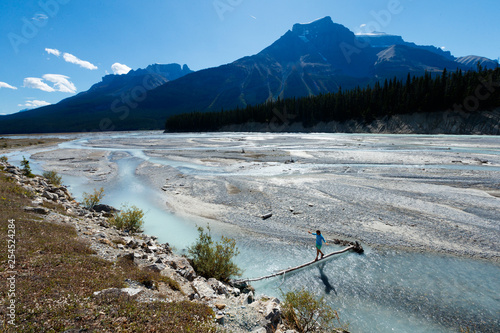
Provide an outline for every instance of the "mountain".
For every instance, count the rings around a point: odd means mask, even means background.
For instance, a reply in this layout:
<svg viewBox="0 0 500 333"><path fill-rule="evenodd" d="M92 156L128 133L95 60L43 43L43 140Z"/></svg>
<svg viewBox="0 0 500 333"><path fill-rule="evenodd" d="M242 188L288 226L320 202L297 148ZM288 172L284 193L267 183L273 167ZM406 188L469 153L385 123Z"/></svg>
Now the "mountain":
<svg viewBox="0 0 500 333"><path fill-rule="evenodd" d="M493 69L494 69L499 65L498 62L484 57L471 55L470 56L460 57L456 59L457 62L462 64L472 69L476 69L478 63L480 63L484 68Z"/></svg>
<svg viewBox="0 0 500 333"><path fill-rule="evenodd" d="M150 117L147 113L143 116L139 114L132 115L134 109L139 101L145 99L149 91L171 81L193 72L187 65L171 64L153 64L144 69L132 70L126 74L118 75L107 75L103 77L101 82L94 84L89 90L63 100L56 104L0 117L0 133L29 133L70 132L145 129L156 128L163 125L164 120L159 117Z"/></svg>
<svg viewBox="0 0 500 333"><path fill-rule="evenodd" d="M123 93L130 92L134 87L142 86L147 90L153 89L170 81L174 80L192 72L186 64L182 67L178 64L153 64L144 69L132 70L123 75L107 75L103 77L101 82L93 85L89 90L78 95L76 95L82 97L89 94L104 94L112 96L118 96Z"/></svg>
<svg viewBox="0 0 500 333"><path fill-rule="evenodd" d="M165 120L170 115L187 112L242 108L281 98L315 95L362 86L396 76L404 79L410 73L417 76L429 72L440 72L446 67L450 72L459 69L468 70L475 59L459 61L449 53L432 46L420 46L406 42L401 37L381 34L370 36L358 36L342 25L334 23L329 16L306 24L296 24L274 43L257 54L245 57L228 64L191 73L187 66L173 65L152 65L143 70L132 71L125 75L109 75L89 90L55 104L26 112L0 117L0 133L159 129L163 128Z"/></svg>
<svg viewBox="0 0 500 333"><path fill-rule="evenodd" d="M373 33L359 34L355 35L360 41L368 43L371 46L375 48L384 49L394 45L402 45L407 46L413 48L425 50L442 56L447 59L453 61L457 59L452 55L450 51L444 51L443 49L430 45L418 45L414 43L405 41L401 36L394 35L390 35L382 32L371 32Z"/></svg>

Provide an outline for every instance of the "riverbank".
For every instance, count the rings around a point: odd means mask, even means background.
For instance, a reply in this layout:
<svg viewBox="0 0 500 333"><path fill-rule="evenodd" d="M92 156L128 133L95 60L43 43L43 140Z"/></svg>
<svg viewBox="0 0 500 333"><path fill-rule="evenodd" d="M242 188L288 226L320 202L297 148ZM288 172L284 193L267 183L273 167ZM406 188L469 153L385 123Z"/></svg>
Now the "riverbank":
<svg viewBox="0 0 500 333"><path fill-rule="evenodd" d="M237 125L226 126L220 130L224 132L267 132L271 131L284 132L307 133L321 132L328 133L355 133L388 134L410 134L435 135L439 134L454 135L500 135L500 107L492 110L469 112L462 110L451 110L436 112L417 112L410 114L398 114L382 117L369 122L353 119L342 122L321 122L309 127L304 127L302 123L291 121L294 119L281 119L272 124L251 122Z"/></svg>
<svg viewBox="0 0 500 333"><path fill-rule="evenodd" d="M210 225L216 236L225 235L236 239L241 252L236 261L245 269L244 278L263 276L314 258L314 250L306 230L319 226L328 239L355 233L374 241L368 245L364 240L365 255L347 254L324 265L255 285L258 294L279 295L279 290L293 290L304 287L327 300L357 332L415 331L453 332L468 326L486 332L499 325L495 315L498 304L495 291L498 287L498 260L475 254L436 249L441 243L424 246L401 242L401 250L386 239L402 239L407 216L423 225L416 228L418 237L438 226L431 239L448 240L447 228L455 221L463 228L470 226L476 235L495 235L498 219L495 193L498 179L499 137L414 136L305 134L199 133L165 135L156 132L88 134L62 144L54 151L29 150L25 155L35 162L37 157L48 158L34 164L47 170L59 163L58 170L64 170L65 181L76 194L104 186L108 195L104 201L118 207L122 202L137 203L148 210L146 228L149 233L174 244L179 252L194 241L195 225ZM114 171L102 177L91 178L101 171L84 169L81 177L70 177L73 168L88 159L87 151L104 153L102 161L91 161L104 170L115 164ZM388 223L401 220L401 225L387 226L387 230L372 229L368 223L363 228L353 230L351 225L359 219L379 221L378 216ZM81 149L81 159L66 160L65 153ZM179 219L168 212L169 208L190 219ZM321 223L336 225L332 232L326 232ZM361 237L338 237L357 241ZM21 154L12 154L12 158L19 161ZM338 220L327 220L332 215L338 216ZM176 199L185 203L176 206Z"/></svg>
<svg viewBox="0 0 500 333"><path fill-rule="evenodd" d="M499 142L497 137L471 137L465 141L462 137L330 135L314 134L295 135L279 134L221 134L214 138L201 134L189 136L177 135L165 137L152 135L139 143L128 136L91 140L80 149L68 148L37 153L32 157L44 161L46 168L65 174L83 176L94 182L111 181L115 175L113 161L121 157L135 155L135 149L140 149L142 162L135 172L154 188L163 190L166 207L178 215L237 226L241 233L250 233L256 237L304 243L308 241L307 230L321 229L329 238L357 240L372 247L402 248L413 251L435 252L500 261L500 248L497 240L500 236L500 186L497 180L500 174ZM94 159L89 156L98 152L100 157ZM261 219L265 214L273 214L269 219Z"/></svg>
<svg viewBox="0 0 500 333"><path fill-rule="evenodd" d="M256 298L250 286L241 290L212 279L206 279L197 275L185 258L173 253L168 244L159 244L156 237L142 234L131 234L116 229L109 224L110 208L105 206L94 210L86 209L76 202L65 186L55 186L41 176L25 177L21 170L4 161L0 161L2 189L10 191L1 197L14 208L2 212L2 217L16 224L18 251L13 251L17 256L9 271L2 271L3 276L16 269L17 300L26 309L12 312L14 322L20 327L36 327L46 329L72 328L80 331L88 328L109 331L119 328L124 331L155 331L161 328L171 330L172 317L176 318L175 331L218 332L223 328L231 332L265 332L268 325L281 321L280 300L263 296ZM25 310L33 309L26 298L29 289L35 294L37 310L32 315ZM6 305L4 298L2 309L3 327L9 329ZM39 275L37 287L25 278ZM31 247L34 242L43 244L33 255ZM135 308L144 317L131 324L135 315ZM143 311L152 308L157 308L158 314L150 313L154 319ZM46 290L46 283L56 283L57 287ZM218 325L210 321L214 313ZM33 227L43 230L31 233ZM54 259L58 262L54 268L51 264ZM123 307L127 307L127 314L122 313ZM173 310L169 304L179 307ZM169 322L163 322L165 315ZM45 237L55 237L50 241ZM8 293L2 293L6 299Z"/></svg>

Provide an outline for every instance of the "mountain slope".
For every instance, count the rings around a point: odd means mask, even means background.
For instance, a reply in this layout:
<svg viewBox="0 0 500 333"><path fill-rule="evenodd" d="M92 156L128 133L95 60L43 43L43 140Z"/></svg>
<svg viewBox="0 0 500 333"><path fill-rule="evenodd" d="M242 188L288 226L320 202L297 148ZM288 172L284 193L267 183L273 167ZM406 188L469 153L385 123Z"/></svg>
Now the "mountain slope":
<svg viewBox="0 0 500 333"><path fill-rule="evenodd" d="M182 66L178 64L153 64L144 69L132 70L128 74L118 75L107 75L98 83L93 85L89 90L63 100L57 104L6 116L0 117L0 133L35 133L58 132L99 131L125 129L144 129L155 128L162 125L161 116L148 114L134 114L133 109L137 107L139 101L145 99L149 91L155 88L192 72L187 65Z"/></svg>

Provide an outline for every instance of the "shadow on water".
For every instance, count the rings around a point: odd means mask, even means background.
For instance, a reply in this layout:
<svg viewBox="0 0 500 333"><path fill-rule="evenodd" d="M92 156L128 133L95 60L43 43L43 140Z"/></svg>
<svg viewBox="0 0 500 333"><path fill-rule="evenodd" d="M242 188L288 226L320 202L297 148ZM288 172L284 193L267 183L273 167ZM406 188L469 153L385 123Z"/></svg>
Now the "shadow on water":
<svg viewBox="0 0 500 333"><path fill-rule="evenodd" d="M318 269L320 274L320 278L323 283L325 287L325 294L330 294L332 290L337 296L337 292L334 287L330 284L329 279L324 270L326 264L325 262L318 265Z"/></svg>

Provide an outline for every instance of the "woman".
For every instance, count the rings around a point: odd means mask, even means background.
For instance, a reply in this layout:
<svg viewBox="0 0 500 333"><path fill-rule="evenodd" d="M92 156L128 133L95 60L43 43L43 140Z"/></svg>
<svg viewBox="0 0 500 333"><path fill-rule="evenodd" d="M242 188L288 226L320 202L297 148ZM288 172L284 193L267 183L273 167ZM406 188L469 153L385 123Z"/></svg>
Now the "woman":
<svg viewBox="0 0 500 333"><path fill-rule="evenodd" d="M321 251L322 243L324 242L326 246L327 244L325 238L322 236L320 230L316 230L316 233L312 233L311 231L308 231L308 233L316 236L316 244L317 252L315 260L316 262L318 259L318 255L321 254L320 260L321 259L322 259L324 255L325 254Z"/></svg>

